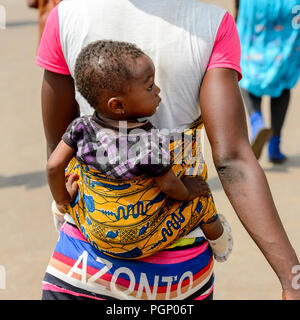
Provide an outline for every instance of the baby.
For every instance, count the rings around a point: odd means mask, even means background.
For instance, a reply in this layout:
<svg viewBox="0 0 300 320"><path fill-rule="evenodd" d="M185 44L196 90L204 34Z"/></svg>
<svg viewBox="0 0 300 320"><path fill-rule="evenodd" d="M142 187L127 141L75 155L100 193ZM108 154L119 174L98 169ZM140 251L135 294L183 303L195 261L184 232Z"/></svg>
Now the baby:
<svg viewBox="0 0 300 320"><path fill-rule="evenodd" d="M210 197L210 189L202 177L185 176L181 179L174 174L170 157L169 142L166 136L162 134L148 121L139 121L138 119L149 117L155 113L161 101L159 88L155 83L155 69L152 61L149 57L133 44L121 42L105 40L91 43L81 51L77 59L75 69L75 82L78 90L95 110L94 115L80 117L74 120L69 126L47 164L47 179L58 210L63 214L68 210L66 206L74 201L78 192L77 175L73 174L65 176L65 169L74 156L81 163L115 181L122 181L145 175L155 180L156 187L167 196L177 201L190 201L201 196ZM224 229L218 214L213 222L201 225L202 230L214 249L215 256L222 260L231 250L230 244L231 240L230 231L228 227ZM125 136L120 134L121 129L126 124Z"/></svg>

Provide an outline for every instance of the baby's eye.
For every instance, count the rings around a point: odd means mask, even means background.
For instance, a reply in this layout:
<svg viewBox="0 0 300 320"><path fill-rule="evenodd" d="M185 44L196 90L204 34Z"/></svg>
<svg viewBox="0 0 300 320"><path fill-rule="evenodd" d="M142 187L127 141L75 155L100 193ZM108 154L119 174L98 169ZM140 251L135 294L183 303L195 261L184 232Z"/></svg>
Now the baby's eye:
<svg viewBox="0 0 300 320"><path fill-rule="evenodd" d="M153 89L154 83L150 85L147 89L148 91L152 91Z"/></svg>

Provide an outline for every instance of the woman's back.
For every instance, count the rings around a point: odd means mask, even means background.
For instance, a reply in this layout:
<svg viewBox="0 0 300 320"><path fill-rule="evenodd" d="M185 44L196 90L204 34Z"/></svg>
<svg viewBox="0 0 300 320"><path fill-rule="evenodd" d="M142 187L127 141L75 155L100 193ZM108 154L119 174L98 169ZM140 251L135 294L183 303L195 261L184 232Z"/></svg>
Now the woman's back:
<svg viewBox="0 0 300 320"><path fill-rule="evenodd" d="M199 101L199 94L200 84L207 67L213 47L218 28L226 11L215 6L205 4L195 0L178 0L168 1L167 6L163 1L157 0L148 1L116 0L106 0L102 1L94 0L80 1L62 2L59 7L60 30L62 50L72 76L76 59L82 47L95 40L102 39L109 39L130 42L134 43L150 56L156 68L156 83L161 89L162 100L160 110L151 118L151 122L158 128L164 128L187 127L200 116ZM85 114L92 112L83 98L79 97L81 112ZM172 8L170 11L170 2L172 2Z"/></svg>

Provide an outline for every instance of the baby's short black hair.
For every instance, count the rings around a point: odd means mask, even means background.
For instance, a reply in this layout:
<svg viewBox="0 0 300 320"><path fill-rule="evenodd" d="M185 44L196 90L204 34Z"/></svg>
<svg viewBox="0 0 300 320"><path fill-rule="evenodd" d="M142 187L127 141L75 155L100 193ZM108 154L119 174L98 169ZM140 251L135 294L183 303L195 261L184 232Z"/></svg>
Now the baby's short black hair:
<svg viewBox="0 0 300 320"><path fill-rule="evenodd" d="M133 78L132 67L132 62L133 62L145 53L132 43L108 40L99 40L91 43L84 48L81 51L77 58L75 68L75 84L77 89L94 109L99 105L99 98L104 90L110 90L115 94L119 94L123 93L125 83Z"/></svg>

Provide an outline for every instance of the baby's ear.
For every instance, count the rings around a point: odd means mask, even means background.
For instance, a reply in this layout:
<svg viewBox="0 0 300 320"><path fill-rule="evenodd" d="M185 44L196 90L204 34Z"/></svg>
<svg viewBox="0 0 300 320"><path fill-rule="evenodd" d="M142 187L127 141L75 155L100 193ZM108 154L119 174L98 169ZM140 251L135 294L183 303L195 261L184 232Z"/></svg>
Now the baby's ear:
<svg viewBox="0 0 300 320"><path fill-rule="evenodd" d="M109 99L107 103L107 107L115 114L116 114L120 115L125 113L125 109L120 98L116 97L113 97Z"/></svg>

